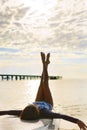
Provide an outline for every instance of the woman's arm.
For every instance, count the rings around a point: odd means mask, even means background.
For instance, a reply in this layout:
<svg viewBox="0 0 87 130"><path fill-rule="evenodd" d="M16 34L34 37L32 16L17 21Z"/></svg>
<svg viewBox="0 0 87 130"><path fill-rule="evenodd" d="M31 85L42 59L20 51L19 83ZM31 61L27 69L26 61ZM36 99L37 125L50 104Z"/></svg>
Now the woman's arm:
<svg viewBox="0 0 87 130"><path fill-rule="evenodd" d="M63 119L69 121L73 123L76 123L79 127L81 130L87 130L87 125L86 127L85 123L78 119L73 117L61 114L57 114L56 112L56 116L58 116L59 115L61 119Z"/></svg>
<svg viewBox="0 0 87 130"><path fill-rule="evenodd" d="M62 114L53 112L45 109L41 110L40 114L41 112L41 118L57 118L62 119L75 123L77 123L78 119L73 117Z"/></svg>
<svg viewBox="0 0 87 130"><path fill-rule="evenodd" d="M41 118L49 118L47 119L53 118L51 119L56 118L63 119L69 121L73 123L76 123L79 127L79 128L83 130L87 130L87 126L84 124L85 123L80 120L76 118L66 115L58 113L53 112L45 109L44 108L41 112Z"/></svg>
<svg viewBox="0 0 87 130"><path fill-rule="evenodd" d="M22 110L7 110L5 111L0 111L0 116L3 115L11 115L20 116L20 112L21 114Z"/></svg>

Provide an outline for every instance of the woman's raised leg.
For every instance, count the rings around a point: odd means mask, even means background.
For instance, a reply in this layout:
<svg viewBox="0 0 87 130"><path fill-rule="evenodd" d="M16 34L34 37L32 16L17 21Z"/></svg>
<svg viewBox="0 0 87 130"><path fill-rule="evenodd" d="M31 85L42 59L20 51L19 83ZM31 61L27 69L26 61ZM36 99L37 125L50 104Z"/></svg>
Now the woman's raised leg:
<svg viewBox="0 0 87 130"><path fill-rule="evenodd" d="M49 87L48 79L49 79L47 70L48 66L49 62L50 63L49 59L50 57L50 53L47 54L47 58L45 62L45 54L41 52L41 56L43 65L43 73L42 73L40 85L38 91L36 98L36 101L45 101L49 103L53 106L53 101L51 93Z"/></svg>
<svg viewBox="0 0 87 130"><path fill-rule="evenodd" d="M44 99L43 86L43 73L45 72L42 72L40 84L38 90L35 101L43 101ZM41 52L41 57L42 63L45 62L45 54Z"/></svg>

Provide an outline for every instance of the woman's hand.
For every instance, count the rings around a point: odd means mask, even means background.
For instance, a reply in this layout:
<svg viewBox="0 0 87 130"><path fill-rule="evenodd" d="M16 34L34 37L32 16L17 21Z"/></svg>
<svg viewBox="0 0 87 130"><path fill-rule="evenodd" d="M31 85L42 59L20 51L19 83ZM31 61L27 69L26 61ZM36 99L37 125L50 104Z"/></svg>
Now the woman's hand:
<svg viewBox="0 0 87 130"><path fill-rule="evenodd" d="M81 130L87 130L87 125L83 122L80 120L78 120L77 123L80 129Z"/></svg>

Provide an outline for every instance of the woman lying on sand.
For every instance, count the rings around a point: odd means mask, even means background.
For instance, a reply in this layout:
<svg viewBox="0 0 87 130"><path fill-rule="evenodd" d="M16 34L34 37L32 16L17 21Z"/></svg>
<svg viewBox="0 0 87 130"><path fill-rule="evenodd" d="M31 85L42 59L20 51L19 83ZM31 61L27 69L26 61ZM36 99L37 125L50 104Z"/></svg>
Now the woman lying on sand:
<svg viewBox="0 0 87 130"><path fill-rule="evenodd" d="M43 66L43 70L42 74L39 88L37 94L35 101L31 104L27 106L22 110L12 110L4 111L0 111L0 115L4 115L8 114L10 115L14 115L18 116L21 120L31 120L44 119L48 119L59 118L75 123L79 126L80 130L86 130L87 128L87 126L80 120L70 116L58 113L56 113L52 111L53 107L53 101L51 93L49 88L48 77L48 73L47 68L48 70L48 65L50 62L49 57L50 59L50 53L47 54L47 57L45 57L45 54L41 52L41 57Z"/></svg>

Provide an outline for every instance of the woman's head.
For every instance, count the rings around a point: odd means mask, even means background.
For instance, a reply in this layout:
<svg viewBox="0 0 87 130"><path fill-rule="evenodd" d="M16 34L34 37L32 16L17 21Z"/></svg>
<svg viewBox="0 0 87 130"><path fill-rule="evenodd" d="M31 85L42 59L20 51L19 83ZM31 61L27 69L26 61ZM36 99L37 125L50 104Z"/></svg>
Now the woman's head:
<svg viewBox="0 0 87 130"><path fill-rule="evenodd" d="M21 119L24 120L34 120L39 119L39 111L37 107L35 105L31 104L32 105L27 105L29 106L25 107L20 116Z"/></svg>

